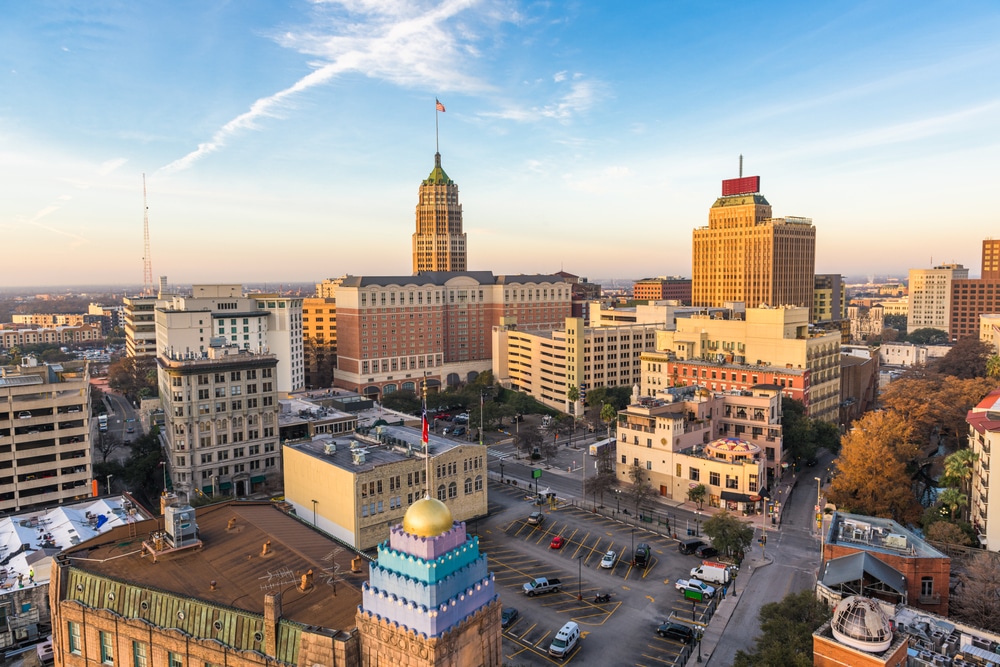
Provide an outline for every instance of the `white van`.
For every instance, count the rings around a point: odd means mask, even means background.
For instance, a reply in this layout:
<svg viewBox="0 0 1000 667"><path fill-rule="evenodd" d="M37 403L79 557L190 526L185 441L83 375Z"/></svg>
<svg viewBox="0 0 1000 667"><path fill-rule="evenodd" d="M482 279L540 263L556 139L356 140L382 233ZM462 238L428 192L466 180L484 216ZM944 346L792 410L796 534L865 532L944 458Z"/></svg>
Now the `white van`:
<svg viewBox="0 0 1000 667"><path fill-rule="evenodd" d="M580 637L580 630L577 623L570 621L565 624L556 634L548 650L549 655L559 657L564 657L575 647Z"/></svg>

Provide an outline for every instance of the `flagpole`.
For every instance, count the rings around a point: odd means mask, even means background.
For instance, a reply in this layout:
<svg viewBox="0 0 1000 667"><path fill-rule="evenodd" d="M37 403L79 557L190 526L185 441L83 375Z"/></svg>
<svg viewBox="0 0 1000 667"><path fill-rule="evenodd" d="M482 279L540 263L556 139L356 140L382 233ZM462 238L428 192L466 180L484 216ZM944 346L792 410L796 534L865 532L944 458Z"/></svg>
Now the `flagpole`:
<svg viewBox="0 0 1000 667"><path fill-rule="evenodd" d="M439 137L438 120L438 116L439 112L437 106L438 102L436 99L435 112L435 135L436 153L439 153Z"/></svg>

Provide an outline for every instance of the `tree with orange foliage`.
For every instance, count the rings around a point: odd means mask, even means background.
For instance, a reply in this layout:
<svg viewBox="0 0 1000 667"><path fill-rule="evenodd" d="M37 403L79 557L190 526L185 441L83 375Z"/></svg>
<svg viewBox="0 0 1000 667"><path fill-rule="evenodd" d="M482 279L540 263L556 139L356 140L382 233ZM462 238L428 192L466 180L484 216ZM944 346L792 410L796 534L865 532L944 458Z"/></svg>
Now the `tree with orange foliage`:
<svg viewBox="0 0 1000 667"><path fill-rule="evenodd" d="M837 463L839 472L830 485L828 498L840 508L852 513L891 518L904 524L919 517L921 510L912 491L911 477L907 469L909 464L920 455L919 447L912 442L913 429L903 415L892 410L866 414L854 423L854 428L843 437L841 451Z"/></svg>

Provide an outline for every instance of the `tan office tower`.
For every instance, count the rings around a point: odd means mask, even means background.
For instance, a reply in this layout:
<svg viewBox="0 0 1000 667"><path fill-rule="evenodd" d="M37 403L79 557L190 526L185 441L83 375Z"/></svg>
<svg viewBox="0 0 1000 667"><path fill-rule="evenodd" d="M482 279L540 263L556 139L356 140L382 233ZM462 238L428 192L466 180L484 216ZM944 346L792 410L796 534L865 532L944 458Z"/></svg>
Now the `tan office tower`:
<svg viewBox="0 0 1000 667"><path fill-rule="evenodd" d="M462 208L458 200L458 187L442 169L440 153L435 153L435 167L419 188L419 200L416 210L416 231L413 235L413 274L425 271L444 271L451 272L467 270L466 235L463 231Z"/></svg>
<svg viewBox="0 0 1000 667"><path fill-rule="evenodd" d="M745 302L748 307L793 305L813 308L815 245L815 231L811 219L795 217L771 218L771 206L759 191L759 175L723 181L722 195L710 209L708 226L693 231L692 292L692 306L720 307L729 302Z"/></svg>

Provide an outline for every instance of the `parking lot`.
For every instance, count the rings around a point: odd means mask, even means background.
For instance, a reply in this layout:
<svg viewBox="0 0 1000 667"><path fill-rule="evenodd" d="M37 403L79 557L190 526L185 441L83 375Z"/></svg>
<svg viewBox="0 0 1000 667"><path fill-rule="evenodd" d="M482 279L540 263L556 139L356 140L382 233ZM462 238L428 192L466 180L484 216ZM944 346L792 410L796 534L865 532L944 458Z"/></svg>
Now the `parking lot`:
<svg viewBox="0 0 1000 667"><path fill-rule="evenodd" d="M687 599L673 587L677 578L686 578L699 559L678 553L676 540L632 527L580 508L536 506L531 495L518 488L494 483L490 485L491 517L477 526L482 549L489 557L489 562L503 606L518 608L519 616L504 632L504 657L513 664L566 664L572 662L595 664L684 665L694 646L656 636L657 625L670 618L695 627L709 620L715 603ZM547 649L556 631L570 619L581 626L581 642L562 660L548 656ZM538 577L560 578L560 590L532 597L524 594L522 585ZM634 548L643 542L651 548L647 568L637 567L632 561ZM528 524L527 517L535 510L542 510L545 519L538 525ZM611 568L599 567L609 549L617 554ZM611 593L609 602L596 602L596 594ZM550 547L555 536L564 538L561 548Z"/></svg>

